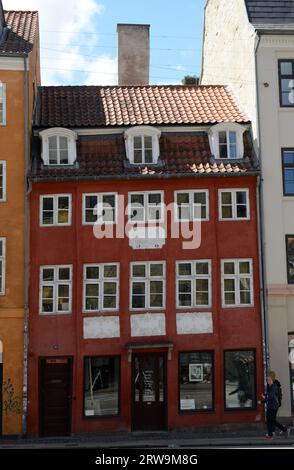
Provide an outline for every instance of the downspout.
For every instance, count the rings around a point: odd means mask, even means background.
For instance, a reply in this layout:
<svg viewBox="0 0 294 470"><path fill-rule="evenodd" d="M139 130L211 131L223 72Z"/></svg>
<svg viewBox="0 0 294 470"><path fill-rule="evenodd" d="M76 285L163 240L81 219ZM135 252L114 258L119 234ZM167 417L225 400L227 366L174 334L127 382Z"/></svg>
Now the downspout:
<svg viewBox="0 0 294 470"><path fill-rule="evenodd" d="M29 306L29 191L28 182L29 160L29 107L28 84L28 70L27 63L28 57L27 54L24 58L24 126L25 142L24 146L25 158L24 193L24 209L25 213L24 230L24 345L23 368L23 372L22 419L22 436L24 439L27 435L27 397L28 375L28 328Z"/></svg>
<svg viewBox="0 0 294 470"><path fill-rule="evenodd" d="M263 349L264 373L264 386L266 386L266 377L269 370L269 345L268 318L267 287L266 268L265 232L264 215L263 192L263 179L259 177L257 183L257 191L256 195L257 201L258 219L258 240L261 287L260 294L262 313L261 317L262 321ZM258 147L259 159L262 171L262 156L261 133L261 122L260 111L259 90L258 63L257 54L261 38L258 34L258 40L255 46L255 72L256 94L257 121Z"/></svg>

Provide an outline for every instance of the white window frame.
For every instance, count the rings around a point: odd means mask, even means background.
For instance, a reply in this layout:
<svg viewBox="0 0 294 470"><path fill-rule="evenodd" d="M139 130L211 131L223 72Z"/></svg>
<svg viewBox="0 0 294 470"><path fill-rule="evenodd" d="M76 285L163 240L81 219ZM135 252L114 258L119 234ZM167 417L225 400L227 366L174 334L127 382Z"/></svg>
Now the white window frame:
<svg viewBox="0 0 294 470"><path fill-rule="evenodd" d="M254 307L254 290L253 258L246 258L244 259L221 259L221 278L222 300L222 308L233 308ZM250 278L250 285L251 303L247 304L240 304L240 292L239 281L243 278ZM235 300L236 300L235 304L225 304L225 297L224 280L226 279L235 279ZM239 274L239 264L244 262L248 262L250 266L250 274ZM235 274L224 274L224 267L225 263L234 263L234 270Z"/></svg>
<svg viewBox="0 0 294 470"><path fill-rule="evenodd" d="M207 189L192 190L190 189L188 190L178 190L174 192L175 214L175 221L178 222L185 222L197 220L205 221L209 221L209 190ZM197 219L194 217L194 194L196 193L205 193L206 195L206 216L205 218ZM177 196L180 194L189 194L189 219L181 218L181 220L178 216L178 209Z"/></svg>
<svg viewBox="0 0 294 470"><path fill-rule="evenodd" d="M51 128L40 132L39 135L42 140L42 158L44 165L47 165L51 167L62 166L69 166L74 164L77 158L77 153L76 142L78 137L77 133L71 130L63 128ZM56 138L62 137L67 138L68 146L68 164L62 164L58 163L50 164L49 155L49 137L58 137ZM60 154L56 156L60 162Z"/></svg>
<svg viewBox="0 0 294 470"><path fill-rule="evenodd" d="M104 192L102 193L83 193L82 214L82 224L84 225L88 225L92 226L96 224L103 225L103 224L112 225L117 224L118 210L118 193L112 192ZM114 210L115 214L114 221L108 221L98 220L98 219L94 222L87 222L86 219L86 197L97 197L97 202L96 207L99 203L99 205L103 203L103 196L114 196L115 198L115 205Z"/></svg>
<svg viewBox="0 0 294 470"><path fill-rule="evenodd" d="M176 263L176 309L183 309L187 310L197 308L202 309L206 309L211 308L212 300L212 261L208 259L198 259L196 260L177 260ZM196 302L196 291L194 283L198 279L209 279L208 288L208 305L198 305ZM192 302L191 306L181 306L179 303L179 280L188 280L192 282L192 287L191 298ZM178 270L180 264L192 264L191 276L186 275L180 276ZM196 274L196 263L208 263L208 275Z"/></svg>
<svg viewBox="0 0 294 470"><path fill-rule="evenodd" d="M1 122L0 120L0 126L6 126L7 123L6 118L6 84L0 81L0 86L2 89L2 97L3 97L2 102L3 118Z"/></svg>
<svg viewBox="0 0 294 470"><path fill-rule="evenodd" d="M158 129L150 126L136 126L125 131L125 137L126 151L127 157L130 163L137 166L157 164L160 155L159 140L162 132ZM152 163L145 163L143 160L142 163L134 163L134 137L152 137Z"/></svg>
<svg viewBox="0 0 294 470"><path fill-rule="evenodd" d="M218 199L219 203L219 220L222 221L237 221L250 220L250 206L249 189L247 188L222 188L224 189L219 189L219 195ZM222 215L222 202L221 197L222 193L225 193L228 192L232 193L232 218L223 218ZM238 192L244 192L246 193L247 205L246 203L247 209L247 217L237 217L237 198L236 196Z"/></svg>
<svg viewBox="0 0 294 470"><path fill-rule="evenodd" d="M58 315L68 315L72 313L72 299L73 277L73 265L40 265L39 284L39 314L43 316ZM58 284L64 284L69 285L69 307L68 311L58 311ZM50 287L53 283L53 312L42 312L42 302L43 298L42 296L43 286L50 285ZM59 281L57 276L58 276L58 269L70 269L70 280ZM54 269L54 281L43 281L43 269Z"/></svg>
<svg viewBox="0 0 294 470"><path fill-rule="evenodd" d="M129 305L130 311L144 311L148 310L155 311L159 310L161 311L165 309L166 301L166 261L143 261L141 262L137 261L130 263L130 282ZM162 307L150 307L150 281L162 281L163 289L163 303ZM145 307L141 308L133 308L132 305L133 283L137 282L145 282ZM133 265L145 265L145 269L146 277L133 277ZM150 276L150 266L155 264L163 265L163 276Z"/></svg>
<svg viewBox="0 0 294 470"><path fill-rule="evenodd" d="M2 237L0 238L0 242L2 245L2 256L0 257L2 264L2 270L1 274L2 280L2 286L0 283L0 296L4 296L5 294L5 289L6 283L5 285L6 279L6 238Z"/></svg>
<svg viewBox="0 0 294 470"><path fill-rule="evenodd" d="M3 196L4 197L0 198L0 202L6 202L6 161L0 160L0 166L2 166L2 184L2 188Z"/></svg>
<svg viewBox="0 0 294 470"><path fill-rule="evenodd" d="M71 226L72 224L72 194L48 194L44 195L40 195L40 226L48 228L52 227L61 226L59 227L66 226ZM67 197L69 202L68 217L69 221L66 223L58 223L58 204L59 198L62 198ZM52 198L53 200L53 223L51 224L43 224L43 201L47 198Z"/></svg>
<svg viewBox="0 0 294 470"><path fill-rule="evenodd" d="M227 161L240 159L244 159L244 148L243 135L246 130L246 127L236 123L220 123L211 127L208 133L209 137L210 147L212 153L216 159L220 159L223 161ZM236 132L236 157L230 159L230 151L228 150L228 158L221 158L219 150L219 132L227 132L227 144L229 150L229 142L228 138L229 136L229 132Z"/></svg>
<svg viewBox="0 0 294 470"><path fill-rule="evenodd" d="M128 223L132 225L136 224L138 225L142 224L143 225L149 223L163 223L164 221L164 191L158 190L160 191L153 190L151 191L133 191L128 193ZM131 219L131 196L134 195L143 195L144 197L144 220L137 221ZM161 203L157 206L161 206L161 215L160 219L149 219L148 217L149 211L149 207L154 207L151 205L149 205L148 200L148 196L154 194L160 194L161 196Z"/></svg>
<svg viewBox="0 0 294 470"><path fill-rule="evenodd" d="M119 311L120 289L120 263L115 262L111 263L98 263L84 264L83 269L83 313L90 314L88 313L107 312L115 312ZM99 305L98 310L90 310L86 309L86 284L99 284ZM104 290L104 282L116 282L116 308L103 308ZM99 280L87 280L86 275L86 271L88 267L99 267ZM104 266L116 266L117 270L117 276L114 278L104 277Z"/></svg>

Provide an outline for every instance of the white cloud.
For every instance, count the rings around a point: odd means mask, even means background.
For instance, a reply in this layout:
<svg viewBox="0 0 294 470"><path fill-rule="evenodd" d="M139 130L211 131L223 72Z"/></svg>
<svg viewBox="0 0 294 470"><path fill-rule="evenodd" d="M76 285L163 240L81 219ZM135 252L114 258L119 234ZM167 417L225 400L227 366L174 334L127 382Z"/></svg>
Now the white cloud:
<svg viewBox="0 0 294 470"><path fill-rule="evenodd" d="M39 14L41 35L41 53L42 85L70 84L74 83L99 85L116 84L117 80L117 59L109 55L98 55L95 46L99 41L99 31L97 31L97 18L104 13L104 6L95 0L21 0L3 0L5 9L38 10ZM88 72L77 74L70 70L74 69ZM89 48L79 47L79 43L84 44L89 43ZM51 31L62 31L62 34L55 33ZM82 33L93 33L87 35Z"/></svg>

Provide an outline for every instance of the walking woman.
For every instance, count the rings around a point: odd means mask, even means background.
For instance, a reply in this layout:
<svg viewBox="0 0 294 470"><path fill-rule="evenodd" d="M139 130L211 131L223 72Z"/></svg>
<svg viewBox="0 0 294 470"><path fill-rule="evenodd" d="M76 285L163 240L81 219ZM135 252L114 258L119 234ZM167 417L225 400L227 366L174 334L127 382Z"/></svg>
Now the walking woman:
<svg viewBox="0 0 294 470"><path fill-rule="evenodd" d="M266 415L268 432L266 436L269 440L273 440L273 434L275 430L275 427L279 428L282 432L285 438L289 437L290 429L277 422L276 418L279 406L279 394L278 387L276 383L274 383L273 378L269 375L267 378L267 390L265 394L266 395L262 395L263 401L266 403L267 409Z"/></svg>

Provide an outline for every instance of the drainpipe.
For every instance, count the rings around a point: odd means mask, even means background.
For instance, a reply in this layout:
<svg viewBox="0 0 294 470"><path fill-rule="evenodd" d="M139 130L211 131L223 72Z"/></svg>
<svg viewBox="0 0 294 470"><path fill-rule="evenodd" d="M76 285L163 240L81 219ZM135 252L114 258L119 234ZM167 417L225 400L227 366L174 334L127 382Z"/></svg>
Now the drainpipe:
<svg viewBox="0 0 294 470"><path fill-rule="evenodd" d="M29 107L28 84L28 70L27 63L28 57L27 55L23 57L24 61L24 124L25 144L24 148L25 156L25 168L24 183L25 187L24 198L25 196L24 205L25 216L24 239L24 345L23 368L23 393L22 397L23 401L22 412L22 436L24 439L27 435L27 396L28 374L28 328L29 306L29 200L28 181L29 159Z"/></svg>
<svg viewBox="0 0 294 470"><path fill-rule="evenodd" d="M261 314L262 322L263 344L264 374L264 385L266 388L266 377L269 370L269 351L268 312L267 291L266 264L265 235L264 215L263 192L263 179L259 177L257 184L257 192L258 224L258 236L259 254L260 266L261 288L260 294L261 300L262 316ZM256 94L257 124L258 143L259 153L259 160L262 168L262 155L261 132L261 124L259 96L258 62L257 58L257 54L260 43L261 37L257 35L258 39L255 48L255 72Z"/></svg>

